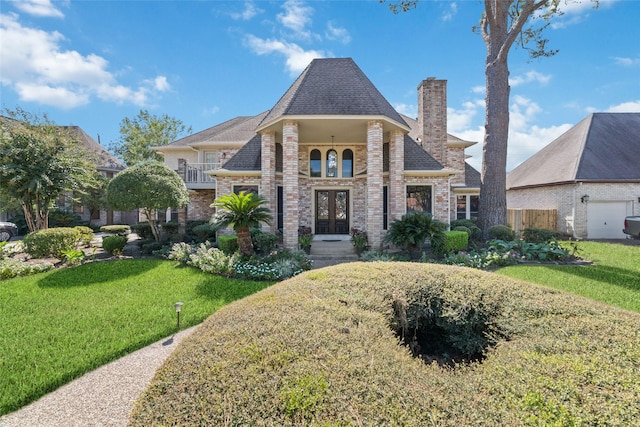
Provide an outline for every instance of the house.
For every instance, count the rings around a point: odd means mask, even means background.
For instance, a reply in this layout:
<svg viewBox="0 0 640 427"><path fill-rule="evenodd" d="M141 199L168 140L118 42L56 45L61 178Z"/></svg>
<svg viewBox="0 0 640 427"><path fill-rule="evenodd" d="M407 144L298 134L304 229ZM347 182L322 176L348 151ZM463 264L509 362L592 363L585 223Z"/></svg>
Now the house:
<svg viewBox="0 0 640 427"><path fill-rule="evenodd" d="M453 219L477 216L480 181L480 174L465 162L465 149L474 144L447 134L446 80L426 79L418 85L418 118L414 119L398 113L382 95L351 58L314 59L271 109L255 116L238 117L156 149L164 158L166 163L183 177L191 195L191 203L179 213L180 222L193 219L209 219L213 211L209 206L217 196L233 192L252 191L266 197L275 219L268 231L282 231L284 247L297 248L299 227L310 227L314 234L340 239L349 234L351 228L366 230L371 247L380 247L390 222L411 211L423 211L446 223Z"/></svg>
<svg viewBox="0 0 640 427"><path fill-rule="evenodd" d="M622 232L624 217L628 215L640 215L640 113L593 113L509 173L507 177L507 205L509 209L557 209L557 230L580 239L613 239L626 237Z"/></svg>
<svg viewBox="0 0 640 427"><path fill-rule="evenodd" d="M93 225L116 224L133 224L137 223L137 212L119 212L102 209L91 212L87 207L75 202L72 193L63 193L56 201L56 207L60 209L70 211L80 215L81 219ZM81 128L77 126L61 126L60 128L81 143L87 150L93 158L97 166L97 171L106 178L111 178L126 167L100 144L91 137ZM11 118L0 116L0 122L7 124L19 124L20 122ZM10 219L11 215L7 211L0 213L0 219L5 220Z"/></svg>

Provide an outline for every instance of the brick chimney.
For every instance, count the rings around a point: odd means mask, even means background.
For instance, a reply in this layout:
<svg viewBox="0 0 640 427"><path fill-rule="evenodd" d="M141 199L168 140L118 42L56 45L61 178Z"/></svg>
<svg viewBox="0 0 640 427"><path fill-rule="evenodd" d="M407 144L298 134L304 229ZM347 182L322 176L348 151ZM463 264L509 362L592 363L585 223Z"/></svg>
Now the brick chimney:
<svg viewBox="0 0 640 427"><path fill-rule="evenodd" d="M425 150L444 166L447 166L447 119L446 80L437 80L432 76L421 82L418 88L418 126L421 130L420 143Z"/></svg>

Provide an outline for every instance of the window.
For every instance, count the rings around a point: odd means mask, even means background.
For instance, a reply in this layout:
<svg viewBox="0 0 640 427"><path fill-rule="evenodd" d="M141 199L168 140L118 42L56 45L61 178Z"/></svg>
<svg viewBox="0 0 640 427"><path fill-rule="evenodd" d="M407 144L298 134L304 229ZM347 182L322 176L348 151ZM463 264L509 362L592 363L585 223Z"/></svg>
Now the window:
<svg viewBox="0 0 640 427"><path fill-rule="evenodd" d="M383 146L383 172L389 172L390 164L390 144L388 143L384 143Z"/></svg>
<svg viewBox="0 0 640 427"><path fill-rule="evenodd" d="M234 185L233 188L233 193L238 194L243 191L246 193L252 193L258 195L258 189L259 189L258 185Z"/></svg>
<svg viewBox="0 0 640 427"><path fill-rule="evenodd" d="M423 212L432 214L432 187L427 185L423 186L414 185L412 186L407 186L406 197L406 209L407 213L412 212Z"/></svg>
<svg viewBox="0 0 640 427"><path fill-rule="evenodd" d="M388 210L389 212L388 205L388 186L384 186L383 189L383 230L387 230L388 228Z"/></svg>
<svg viewBox="0 0 640 427"><path fill-rule="evenodd" d="M338 157L337 153L333 148L327 152L326 177L337 177L338 163Z"/></svg>
<svg viewBox="0 0 640 427"><path fill-rule="evenodd" d="M342 154L342 178L348 178L353 177L353 151L350 149L345 149Z"/></svg>
<svg viewBox="0 0 640 427"><path fill-rule="evenodd" d="M282 144L276 142L275 147L275 164L276 172L282 172L283 170L283 149Z"/></svg>
<svg viewBox="0 0 640 427"><path fill-rule="evenodd" d="M313 149L310 154L310 177L322 177L321 155L320 151L317 149Z"/></svg>
<svg viewBox="0 0 640 427"><path fill-rule="evenodd" d="M459 195L456 199L456 219L477 219L478 215L479 205L479 196L475 195Z"/></svg>

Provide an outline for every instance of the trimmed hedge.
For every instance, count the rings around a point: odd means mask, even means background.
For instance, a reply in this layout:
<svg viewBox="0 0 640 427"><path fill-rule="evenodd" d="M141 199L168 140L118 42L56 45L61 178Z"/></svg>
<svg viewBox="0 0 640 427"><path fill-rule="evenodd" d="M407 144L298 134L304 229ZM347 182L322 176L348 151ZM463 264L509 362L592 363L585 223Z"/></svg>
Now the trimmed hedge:
<svg viewBox="0 0 640 427"><path fill-rule="evenodd" d="M91 242L94 238L94 234L93 230L89 227L85 226L77 226L73 228L76 229L79 233L80 234L78 243L83 246L87 247L91 246Z"/></svg>
<svg viewBox="0 0 640 427"><path fill-rule="evenodd" d="M126 236L131 233L131 227L128 225L106 225L100 227L100 231L113 235Z"/></svg>
<svg viewBox="0 0 640 427"><path fill-rule="evenodd" d="M109 236L105 236L102 241L102 246L105 251L112 255L118 255L122 254L123 249L127 242L127 238L124 236L113 235Z"/></svg>
<svg viewBox="0 0 640 427"><path fill-rule="evenodd" d="M408 426L515 425L635 425L640 417L640 383L637 376L640 364L640 315L542 287L477 270L432 264L375 262L346 264L310 271L231 304L216 312L175 350L137 402L130 417L130 425L279 425L355 426L404 425ZM449 351L473 354L469 362L457 363ZM411 349L397 343L402 336ZM443 344L427 349L427 342Z"/></svg>
<svg viewBox="0 0 640 427"><path fill-rule="evenodd" d="M435 244L433 248L435 253L439 255L444 255L452 253L456 253L467 249L469 240L469 232L458 230L445 231L443 238Z"/></svg>
<svg viewBox="0 0 640 427"><path fill-rule="evenodd" d="M62 259L64 250L76 248L81 236L81 232L74 228L61 227L37 231L30 233L24 237L23 242L25 248L25 252L34 258L41 258L51 256Z"/></svg>
<svg viewBox="0 0 640 427"><path fill-rule="evenodd" d="M488 233L490 239L494 239L507 241L511 241L515 240L516 236L514 231L510 227L506 225L496 225L489 228Z"/></svg>

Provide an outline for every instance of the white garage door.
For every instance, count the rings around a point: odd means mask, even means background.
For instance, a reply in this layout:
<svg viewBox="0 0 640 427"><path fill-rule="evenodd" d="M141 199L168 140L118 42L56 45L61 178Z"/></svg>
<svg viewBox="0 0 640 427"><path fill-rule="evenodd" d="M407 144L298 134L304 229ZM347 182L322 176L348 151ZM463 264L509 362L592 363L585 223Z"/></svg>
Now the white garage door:
<svg viewBox="0 0 640 427"><path fill-rule="evenodd" d="M622 231L624 224L624 219L627 214L627 202L589 202L587 208L587 225L588 239L623 239L627 237Z"/></svg>

